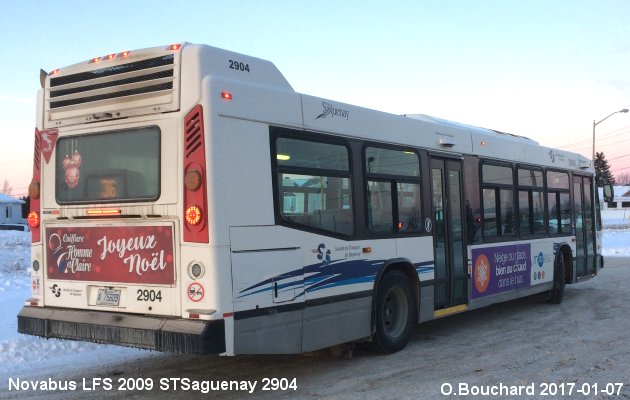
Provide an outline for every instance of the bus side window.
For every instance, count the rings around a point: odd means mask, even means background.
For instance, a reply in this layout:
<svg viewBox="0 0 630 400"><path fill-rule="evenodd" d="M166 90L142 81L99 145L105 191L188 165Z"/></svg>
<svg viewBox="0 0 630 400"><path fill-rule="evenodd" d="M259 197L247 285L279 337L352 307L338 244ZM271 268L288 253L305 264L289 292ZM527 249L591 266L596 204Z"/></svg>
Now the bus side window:
<svg viewBox="0 0 630 400"><path fill-rule="evenodd" d="M365 163L366 175L368 228L371 233L379 235L413 232L419 232L421 228L420 160L418 154L413 151L391 149L376 147L367 147L365 151Z"/></svg>
<svg viewBox="0 0 630 400"><path fill-rule="evenodd" d="M564 172L552 171L547 171L547 183L548 193L547 197L549 213L549 230L551 234L570 234L572 229L571 207L569 189L569 181L568 174Z"/></svg>
<svg viewBox="0 0 630 400"><path fill-rule="evenodd" d="M483 220L483 227L484 239L491 240L501 237L510 237L516 235L516 228L517 210L515 209L514 194L514 185L511 166L484 164L482 166L482 186L483 208L484 213Z"/></svg>
<svg viewBox="0 0 630 400"><path fill-rule="evenodd" d="M542 170L518 168L518 183L519 189L518 193L519 207L519 234L527 236L528 235L545 233L544 214L544 189L543 174Z"/></svg>
<svg viewBox="0 0 630 400"><path fill-rule="evenodd" d="M276 163L278 182L279 213L280 218L288 223L349 236L354 233L353 206L349 153L344 145L283 137L278 137L276 141Z"/></svg>

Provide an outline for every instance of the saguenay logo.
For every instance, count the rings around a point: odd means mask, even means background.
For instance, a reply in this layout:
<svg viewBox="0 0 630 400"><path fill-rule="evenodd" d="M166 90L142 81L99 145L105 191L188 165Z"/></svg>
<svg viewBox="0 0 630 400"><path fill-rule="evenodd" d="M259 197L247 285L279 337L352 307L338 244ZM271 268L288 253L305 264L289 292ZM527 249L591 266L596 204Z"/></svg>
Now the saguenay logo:
<svg viewBox="0 0 630 400"><path fill-rule="evenodd" d="M339 109L341 108L335 108L334 105L324 102L322 102L323 112L314 119L318 119L330 117L332 118L336 117L345 118L347 121L349 118L349 110Z"/></svg>
<svg viewBox="0 0 630 400"><path fill-rule="evenodd" d="M323 265L327 265L330 264L331 260L331 252L328 248L327 250L325 244L324 245L323 243L318 246L317 251L317 258L322 261Z"/></svg>

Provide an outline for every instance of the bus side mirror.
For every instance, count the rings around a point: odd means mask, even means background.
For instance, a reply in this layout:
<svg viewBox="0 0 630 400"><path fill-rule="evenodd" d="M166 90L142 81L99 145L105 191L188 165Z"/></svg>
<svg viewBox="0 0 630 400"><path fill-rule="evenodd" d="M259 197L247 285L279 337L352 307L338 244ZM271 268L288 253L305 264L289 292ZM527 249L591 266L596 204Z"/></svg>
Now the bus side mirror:
<svg viewBox="0 0 630 400"><path fill-rule="evenodd" d="M613 201L614 195L614 190L612 185L608 184L604 186L603 187L604 202L609 202Z"/></svg>

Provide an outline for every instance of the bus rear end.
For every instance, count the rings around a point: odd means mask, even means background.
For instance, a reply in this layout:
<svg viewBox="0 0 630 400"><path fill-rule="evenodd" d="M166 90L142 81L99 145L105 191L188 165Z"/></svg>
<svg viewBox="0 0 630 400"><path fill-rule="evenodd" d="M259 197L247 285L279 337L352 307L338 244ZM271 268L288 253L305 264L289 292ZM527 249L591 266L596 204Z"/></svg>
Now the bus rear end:
<svg viewBox="0 0 630 400"><path fill-rule="evenodd" d="M180 89L183 45L162 47L111 54L55 71L42 78L43 89L39 93L33 176L30 187L31 209L28 220L32 231L32 295L18 316L18 331L29 335L116 344L162 351L193 353L226 353L224 314L216 293L206 293L210 281L218 281L212 261L206 217L207 197L203 112L199 100L183 102Z"/></svg>

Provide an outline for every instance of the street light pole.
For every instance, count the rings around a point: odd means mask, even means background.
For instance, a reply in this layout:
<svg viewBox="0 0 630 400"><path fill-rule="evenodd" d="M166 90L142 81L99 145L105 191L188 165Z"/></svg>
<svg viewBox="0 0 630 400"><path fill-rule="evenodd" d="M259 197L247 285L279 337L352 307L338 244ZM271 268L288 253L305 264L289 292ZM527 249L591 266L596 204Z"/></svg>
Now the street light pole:
<svg viewBox="0 0 630 400"><path fill-rule="evenodd" d="M598 122L597 123L594 119L593 122L593 141L592 152L592 156L593 164L595 161L595 130L596 126L610 117L615 114L620 113L626 113L630 110L626 109L623 109L612 113Z"/></svg>

